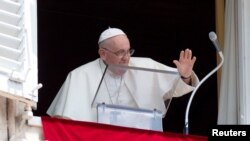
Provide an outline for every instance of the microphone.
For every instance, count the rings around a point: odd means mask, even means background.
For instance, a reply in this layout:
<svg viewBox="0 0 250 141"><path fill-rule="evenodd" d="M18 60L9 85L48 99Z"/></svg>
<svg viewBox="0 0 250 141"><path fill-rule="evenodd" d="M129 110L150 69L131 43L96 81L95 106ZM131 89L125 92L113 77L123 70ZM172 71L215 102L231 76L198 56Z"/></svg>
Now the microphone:
<svg viewBox="0 0 250 141"><path fill-rule="evenodd" d="M209 34L209 37L210 39L214 45L218 53L219 52L221 51L218 40L217 39L217 34L216 36L215 32L211 31Z"/></svg>
<svg viewBox="0 0 250 141"><path fill-rule="evenodd" d="M212 31L209 33L209 37L217 51L221 59L220 64L219 62L219 66L218 64L216 68L215 68L203 78L195 88L192 93L189 99L188 104L186 110L185 117L185 121L184 134L189 134L189 112L191 103L194 96L196 92L201 85L206 80L213 74L223 65L224 61L224 59L222 51L221 51L219 43L217 39L217 35Z"/></svg>

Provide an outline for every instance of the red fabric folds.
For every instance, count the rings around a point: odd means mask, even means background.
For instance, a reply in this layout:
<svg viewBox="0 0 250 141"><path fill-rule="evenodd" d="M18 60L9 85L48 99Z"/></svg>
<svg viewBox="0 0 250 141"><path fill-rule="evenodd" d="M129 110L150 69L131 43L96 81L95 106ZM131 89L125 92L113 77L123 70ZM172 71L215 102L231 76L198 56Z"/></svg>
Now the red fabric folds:
<svg viewBox="0 0 250 141"><path fill-rule="evenodd" d="M42 117L42 123L44 136L44 140L51 141L167 141L208 141L207 137L190 135L179 134L166 132L161 132L153 131L138 129L123 127L116 126L103 124L97 124L97 123L77 121L62 119L47 117Z"/></svg>

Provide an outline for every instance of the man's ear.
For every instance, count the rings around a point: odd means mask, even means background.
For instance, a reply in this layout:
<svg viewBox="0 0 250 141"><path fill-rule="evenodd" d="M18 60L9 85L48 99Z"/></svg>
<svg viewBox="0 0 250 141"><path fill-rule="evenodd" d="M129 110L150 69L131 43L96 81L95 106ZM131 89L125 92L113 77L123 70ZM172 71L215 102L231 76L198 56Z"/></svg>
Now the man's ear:
<svg viewBox="0 0 250 141"><path fill-rule="evenodd" d="M105 60L106 56L106 53L104 49L100 48L99 48L98 52L100 56L101 59L104 60Z"/></svg>

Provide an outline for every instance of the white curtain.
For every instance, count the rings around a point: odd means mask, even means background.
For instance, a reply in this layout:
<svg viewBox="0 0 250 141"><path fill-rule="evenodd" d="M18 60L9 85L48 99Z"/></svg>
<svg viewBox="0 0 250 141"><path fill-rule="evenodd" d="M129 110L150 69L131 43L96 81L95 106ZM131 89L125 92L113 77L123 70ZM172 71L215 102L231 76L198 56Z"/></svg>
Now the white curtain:
<svg viewBox="0 0 250 141"><path fill-rule="evenodd" d="M223 50L225 61L222 70L221 87L219 97L218 123L219 124L250 124L250 95L249 97L250 89L248 85L250 81L250 77L248 73L246 73L250 71L249 63L250 65L250 58L246 55L249 55L250 48L249 44L250 40L250 24L249 20L250 12L250 4L249 0L226 0L225 4L225 29L224 50Z"/></svg>

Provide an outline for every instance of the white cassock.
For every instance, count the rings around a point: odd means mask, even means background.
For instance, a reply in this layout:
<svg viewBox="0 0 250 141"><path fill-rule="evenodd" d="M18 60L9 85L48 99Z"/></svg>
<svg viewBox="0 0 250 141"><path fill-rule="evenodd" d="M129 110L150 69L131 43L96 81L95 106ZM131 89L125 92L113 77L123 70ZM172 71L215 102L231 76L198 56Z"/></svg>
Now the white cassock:
<svg viewBox="0 0 250 141"><path fill-rule="evenodd" d="M166 112L166 107L164 102L167 98L174 97L178 97L188 93L192 91L199 81L198 77L197 77L193 71L192 75L192 79L191 85L187 85L182 79L179 79L179 75L168 75L161 77L164 75L149 75L145 76L141 73L137 73L137 71L127 71L122 78L113 78L109 77L104 80L106 84L100 87L106 87L106 92L102 91L102 96L99 92L95 100L99 100L102 99L105 103L114 104L125 105L138 108L147 109L156 109L161 111L165 116ZM75 69L68 74L67 78L54 99L47 112L51 116L59 116L72 119L72 120L97 122L97 115L96 108L91 106L92 102L94 98L100 82L102 77L105 66L102 60L99 58L91 62L81 66ZM168 71L177 72L177 69L164 65L149 58L131 57L130 59L129 66L133 66L137 67L154 69L159 70L164 70ZM112 79L112 81L106 80L108 79ZM141 80L142 77L145 80Z"/></svg>

